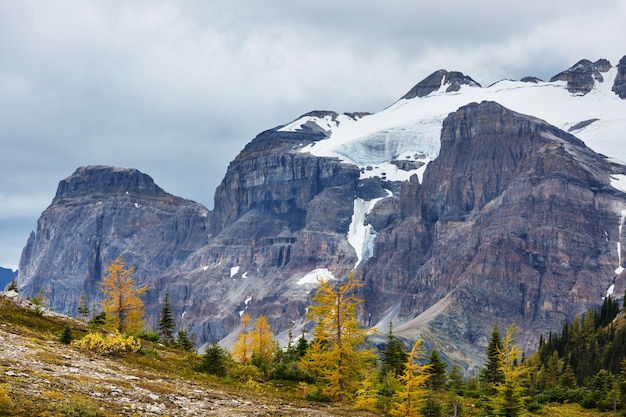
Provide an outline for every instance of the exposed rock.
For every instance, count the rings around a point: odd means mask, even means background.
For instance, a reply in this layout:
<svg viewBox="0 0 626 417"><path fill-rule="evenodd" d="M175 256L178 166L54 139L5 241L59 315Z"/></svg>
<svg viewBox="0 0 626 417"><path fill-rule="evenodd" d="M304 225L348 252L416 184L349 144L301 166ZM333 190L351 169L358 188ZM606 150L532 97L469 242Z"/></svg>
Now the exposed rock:
<svg viewBox="0 0 626 417"><path fill-rule="evenodd" d="M552 77L549 82L560 81L566 81L567 85L568 91L574 94L586 94L590 92L594 86L595 82L604 82L602 74L608 72L612 67L609 61L605 59L598 60L594 63L588 60L583 59L570 68Z"/></svg>
<svg viewBox="0 0 626 417"><path fill-rule="evenodd" d="M533 76L528 76L524 77L520 80L522 82L535 83L544 82L541 79Z"/></svg>
<svg viewBox="0 0 626 417"><path fill-rule="evenodd" d="M472 367L481 365L480 358L494 323L504 327L514 323L519 325L526 348L535 347L539 334L557 330L562 322L596 304L613 282L623 292L623 276L615 277L616 254L614 242L619 241L620 211L626 208L626 196L610 186L609 180L614 168L574 137L537 119L512 112L493 102L467 105L449 116L443 124L440 156L427 167L422 184L411 182L402 192L402 220L379 233L374 256L364 266L361 277L366 281L366 310L375 317L405 323L393 327L396 333L409 339L423 337L451 358ZM454 349L445 347L453 340Z"/></svg>
<svg viewBox="0 0 626 417"><path fill-rule="evenodd" d="M622 57L617 66L618 72L617 76L614 82L612 89L621 99L626 99L626 56Z"/></svg>
<svg viewBox="0 0 626 417"><path fill-rule="evenodd" d="M135 277L139 283L152 283L164 274L170 274L193 252L207 243L209 211L199 204L168 194L156 185L150 177L136 170L96 166L79 168L74 174L60 182L55 198L39 219L36 232L31 233L21 258L19 286L26 296L34 296L41 289L45 295L48 307L66 314L75 314L81 294L85 294L90 305L101 298L98 283L102 278L105 265L122 254L126 263L136 267ZM159 295L153 286L147 297L147 304L158 308L156 300Z"/></svg>
<svg viewBox="0 0 626 417"><path fill-rule="evenodd" d="M437 91L444 86L447 85L446 92L454 92L459 90L462 85L476 86L480 88L480 84L475 81L470 77L465 75L460 72L452 71L452 73L442 69L434 72L416 85L400 99L411 99L417 97L424 97L435 91Z"/></svg>

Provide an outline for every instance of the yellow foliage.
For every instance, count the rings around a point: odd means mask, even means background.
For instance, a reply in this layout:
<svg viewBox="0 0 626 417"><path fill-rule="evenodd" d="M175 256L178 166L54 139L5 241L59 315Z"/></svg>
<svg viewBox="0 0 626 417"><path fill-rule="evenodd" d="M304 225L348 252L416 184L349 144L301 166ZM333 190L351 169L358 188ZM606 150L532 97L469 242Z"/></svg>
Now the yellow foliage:
<svg viewBox="0 0 626 417"><path fill-rule="evenodd" d="M11 407L12 406L12 402L8 395L6 388L5 389L6 384L0 384L0 412L5 410Z"/></svg>
<svg viewBox="0 0 626 417"><path fill-rule="evenodd" d="M346 282L333 287L329 281L323 281L313 297L313 305L309 307L308 317L316 322L315 337L319 344L308 357L303 360L303 365L321 380L323 387L323 394L331 398L342 401L357 391L365 374L365 370L372 367L375 362L375 350L365 349L365 340L370 331L361 328L357 316L357 306L363 302L356 294L356 290L360 285L351 272Z"/></svg>
<svg viewBox="0 0 626 417"><path fill-rule="evenodd" d="M144 304L140 297L143 293L147 291L147 286L136 289L132 275L134 271L134 267L130 267L124 262L121 256L106 266L105 272L105 276L100 284L105 298L100 304L106 314L107 318L112 320L111 326L121 333L138 331L142 329L143 325L144 309Z"/></svg>
<svg viewBox="0 0 626 417"><path fill-rule="evenodd" d="M268 367L268 368L272 365L274 357L274 345L273 340L274 336L266 316L259 316L255 322L255 328L250 332L252 353L258 362Z"/></svg>
<svg viewBox="0 0 626 417"><path fill-rule="evenodd" d="M97 332L90 332L82 338L72 342L71 346L79 349L92 351L98 354L108 356L120 356L126 353L133 353L138 351L141 347L140 341L132 336L125 336L119 333L105 336Z"/></svg>
<svg viewBox="0 0 626 417"><path fill-rule="evenodd" d="M238 340L233 349L233 356L236 361L243 363L248 362L251 358L250 339L248 333L251 319L250 314L246 313L241 316L240 322L242 329L238 337Z"/></svg>
<svg viewBox="0 0 626 417"><path fill-rule="evenodd" d="M428 391L426 384L430 374L426 372L431 367L428 365L421 365L416 362L423 354L422 340L417 340L412 349L405 367L405 373L399 378L404 385L403 389L395 395L396 403L390 414L395 417L418 417L422 416L421 409L426 400Z"/></svg>

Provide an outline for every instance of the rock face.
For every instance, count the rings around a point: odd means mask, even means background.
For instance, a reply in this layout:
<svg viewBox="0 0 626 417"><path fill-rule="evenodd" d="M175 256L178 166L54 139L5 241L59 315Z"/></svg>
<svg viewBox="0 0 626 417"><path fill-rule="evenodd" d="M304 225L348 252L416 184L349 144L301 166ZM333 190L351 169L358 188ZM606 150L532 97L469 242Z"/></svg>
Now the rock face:
<svg viewBox="0 0 626 417"><path fill-rule="evenodd" d="M258 134L232 162L215 194L215 208L210 211L199 204L170 195L157 186L150 177L136 170L98 166L80 168L60 183L54 200L42 215L23 252L18 280L21 295L32 296L42 289L50 308L73 315L83 292L92 305L102 298L99 289L105 265L120 255L134 268L137 285L147 285L147 328L157 328L162 298L167 291L177 324L195 334L197 344L216 341L232 346L241 314L266 315L276 334L309 329L304 317L317 274L333 273L339 278L352 269L362 282L362 323L385 331L392 320L395 332L409 342L419 338L471 372L483 364L485 348L494 323L503 327L517 323L525 349L534 348L540 334L562 329L563 321L599 305L609 290L624 294L626 274L622 272L623 225L626 215L626 189L614 183L626 179L626 169L591 151L579 139L537 118L516 113L496 103L487 101L468 105L416 125L388 125L385 116L312 112L292 123ZM403 99L416 100L435 91L458 91L461 85L479 85L461 73L438 71L416 85ZM583 61L563 73L570 91L581 94L607 71L608 60ZM351 129L362 119L364 124L382 123L377 130L359 130L358 143L341 142L341 153L315 156L313 150L324 149L335 128ZM358 164L374 152L390 156L390 161ZM578 133L596 118L567 124ZM412 107L402 100L391 111L394 117ZM440 149L431 149L433 125L440 134ZM386 180L392 171L407 173L403 180ZM370 233L359 249L351 237ZM614 89L618 95L624 70L620 68ZM411 149L410 142L427 144L428 149ZM392 135L401 135L402 147L394 145ZM540 89L542 82L537 79L531 89Z"/></svg>
<svg viewBox="0 0 626 417"><path fill-rule="evenodd" d="M618 72L617 76L614 83L612 90L622 99L626 99L626 56L622 57L617 66Z"/></svg>
<svg viewBox="0 0 626 417"><path fill-rule="evenodd" d="M26 295L36 294L40 289L44 292L48 307L67 314L75 314L82 293L90 304L100 299L99 285L105 265L122 254L128 264L136 267L136 279L142 283L153 282L164 274L172 274L192 252L207 243L208 227L208 210L199 204L168 194L158 187L149 176L136 170L97 166L79 168L72 176L60 181L55 198L39 219L36 232L32 233L22 254L19 285ZM147 304L154 304L159 295L154 288L148 293Z"/></svg>
<svg viewBox="0 0 626 417"><path fill-rule="evenodd" d="M411 99L417 97L424 97L433 92L438 90L444 86L447 86L444 92L454 92L459 90L462 85L476 86L480 87L480 84L475 81L470 77L465 75L460 72L452 71L452 73L442 69L433 73L416 85L403 96L402 99Z"/></svg>
<svg viewBox="0 0 626 417"><path fill-rule="evenodd" d="M602 73L609 71L612 67L609 61L605 59L600 59L593 63L589 60L583 59L570 68L556 75L550 79L550 82L559 81L566 81L568 90L572 93L577 94L586 94L591 91L596 81L603 82L604 79Z"/></svg>
<svg viewBox="0 0 626 417"><path fill-rule="evenodd" d="M596 305L612 283L624 289L623 276L614 276L619 257L613 242L622 241L620 211L626 207L626 197L611 186L609 179L616 169L574 137L534 118L517 114L493 102L467 105L448 117L443 124L440 156L427 167L422 184L411 182L404 185L402 220L380 233L374 256L363 268L361 277L365 280L369 312L376 317L391 315L395 322L405 322L393 330L409 339L421 336L430 341L455 340L457 351L446 353L466 363L481 355L476 346L485 346L493 324L518 323L528 348L535 346L540 332L547 333L554 323L570 319L575 312Z"/></svg>

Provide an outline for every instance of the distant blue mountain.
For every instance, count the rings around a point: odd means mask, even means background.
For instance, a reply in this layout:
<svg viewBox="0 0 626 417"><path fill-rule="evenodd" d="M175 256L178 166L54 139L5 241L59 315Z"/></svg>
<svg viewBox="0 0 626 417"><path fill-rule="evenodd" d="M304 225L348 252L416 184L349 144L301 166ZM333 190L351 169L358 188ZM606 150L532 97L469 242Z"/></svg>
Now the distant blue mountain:
<svg viewBox="0 0 626 417"><path fill-rule="evenodd" d="M0 267L0 290L4 290L10 283L12 281L17 277L18 272L11 269Z"/></svg>

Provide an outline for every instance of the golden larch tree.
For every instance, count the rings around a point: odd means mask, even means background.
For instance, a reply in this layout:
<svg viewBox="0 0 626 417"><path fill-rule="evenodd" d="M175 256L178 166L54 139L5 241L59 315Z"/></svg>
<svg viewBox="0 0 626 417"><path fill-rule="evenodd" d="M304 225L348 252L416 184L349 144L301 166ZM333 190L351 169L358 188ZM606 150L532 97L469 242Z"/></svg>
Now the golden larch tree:
<svg viewBox="0 0 626 417"><path fill-rule="evenodd" d="M250 333L252 355L255 364L264 369L269 369L273 363L274 355L274 336L266 316L261 315L256 319L254 327Z"/></svg>
<svg viewBox="0 0 626 417"><path fill-rule="evenodd" d="M370 333L359 325L357 314L357 308L363 301L356 295L356 290L360 285L354 278L354 273L350 273L346 282L337 284L334 288L328 280L320 282L320 287L312 298L313 303L309 308L307 317L317 323L315 329L315 339L319 341L322 348L317 352L316 363L308 363L309 368L312 364L317 367L313 373L318 374L322 384L322 392L329 397L341 401L354 394L359 387L359 382L368 375L366 370L374 367L375 359L374 349L365 349L366 336Z"/></svg>
<svg viewBox="0 0 626 417"><path fill-rule="evenodd" d="M105 275L101 283L101 290L105 297L100 303L102 308L105 313L110 326L121 333L138 331L142 329L144 321L145 310L141 295L147 291L148 287L135 288L135 283L133 277L135 267L129 267L120 256L105 266Z"/></svg>
<svg viewBox="0 0 626 417"><path fill-rule="evenodd" d="M426 401L429 390L426 383L430 375L427 371L430 369L430 365L421 365L417 362L424 354L421 339L415 342L405 366L405 372L399 377L404 386L395 396L396 403L391 411L391 415L395 417L422 417L421 410Z"/></svg>
<svg viewBox="0 0 626 417"><path fill-rule="evenodd" d="M243 363L248 362L251 358L251 339L249 334L250 328L251 318L248 313L244 313L240 319L241 331L238 337L238 341L233 348L233 356L236 361Z"/></svg>

